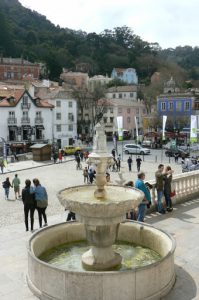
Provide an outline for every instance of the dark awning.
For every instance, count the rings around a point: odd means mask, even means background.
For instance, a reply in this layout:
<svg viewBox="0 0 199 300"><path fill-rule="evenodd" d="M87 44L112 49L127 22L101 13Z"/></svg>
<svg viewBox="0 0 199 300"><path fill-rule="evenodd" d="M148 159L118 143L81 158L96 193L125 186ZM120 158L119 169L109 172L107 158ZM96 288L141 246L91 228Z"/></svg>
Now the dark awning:
<svg viewBox="0 0 199 300"><path fill-rule="evenodd" d="M45 129L43 125L37 125L35 126L37 129L41 129L44 130Z"/></svg>
<svg viewBox="0 0 199 300"><path fill-rule="evenodd" d="M9 127L8 125L9 129L13 130L18 128L17 127L16 125L9 125Z"/></svg>
<svg viewBox="0 0 199 300"><path fill-rule="evenodd" d="M22 125L22 129L29 130L27 129L31 129L31 126L29 125Z"/></svg>

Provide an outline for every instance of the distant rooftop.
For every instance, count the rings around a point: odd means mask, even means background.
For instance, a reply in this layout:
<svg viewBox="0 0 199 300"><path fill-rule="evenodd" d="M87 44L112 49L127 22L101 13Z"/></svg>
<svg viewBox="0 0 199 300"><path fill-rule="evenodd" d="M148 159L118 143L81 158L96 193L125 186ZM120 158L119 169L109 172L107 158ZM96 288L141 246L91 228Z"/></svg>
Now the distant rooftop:
<svg viewBox="0 0 199 300"><path fill-rule="evenodd" d="M0 60L0 64L9 64L24 65L30 65L34 66L35 65L39 65L34 63L27 61L29 60L25 60L22 58L13 58L1 57Z"/></svg>

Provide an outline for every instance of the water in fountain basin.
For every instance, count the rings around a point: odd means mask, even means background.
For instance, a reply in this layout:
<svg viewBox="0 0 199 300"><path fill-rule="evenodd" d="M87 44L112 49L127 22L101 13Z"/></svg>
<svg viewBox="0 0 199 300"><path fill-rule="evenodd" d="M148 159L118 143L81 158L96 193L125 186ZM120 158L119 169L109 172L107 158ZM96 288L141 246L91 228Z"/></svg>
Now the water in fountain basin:
<svg viewBox="0 0 199 300"><path fill-rule="evenodd" d="M64 244L54 248L44 253L39 257L41 260L61 269L64 269L68 271L85 271L82 266L81 259L82 254L86 252L90 247L84 240L80 242L72 243L68 244ZM123 258L122 263L120 270L129 270L134 268L143 266L148 265L160 260L161 256L156 252L150 249L124 242L117 242L113 247L114 251L118 252Z"/></svg>

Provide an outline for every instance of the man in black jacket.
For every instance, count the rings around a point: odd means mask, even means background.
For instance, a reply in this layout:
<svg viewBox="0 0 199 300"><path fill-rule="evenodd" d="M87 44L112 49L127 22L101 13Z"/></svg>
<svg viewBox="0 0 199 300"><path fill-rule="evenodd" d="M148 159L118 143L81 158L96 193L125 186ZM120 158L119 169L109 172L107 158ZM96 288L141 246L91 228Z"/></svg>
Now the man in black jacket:
<svg viewBox="0 0 199 300"><path fill-rule="evenodd" d="M31 231L33 231L34 223L34 213L36 206L36 204L34 192L33 188L31 186L31 182L28 178L25 182L25 187L22 191L22 199L24 206L24 212L26 231L30 230L29 229L28 222L28 218L29 212L30 210L31 229Z"/></svg>

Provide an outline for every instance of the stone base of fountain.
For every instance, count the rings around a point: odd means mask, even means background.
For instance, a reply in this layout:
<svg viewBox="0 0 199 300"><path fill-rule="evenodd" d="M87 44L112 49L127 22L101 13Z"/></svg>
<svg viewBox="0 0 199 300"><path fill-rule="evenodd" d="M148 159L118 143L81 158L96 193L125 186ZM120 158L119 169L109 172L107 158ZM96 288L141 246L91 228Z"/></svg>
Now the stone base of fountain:
<svg viewBox="0 0 199 300"><path fill-rule="evenodd" d="M111 245L111 247L104 248L100 249L100 254L99 252L99 248L91 247L87 252L82 255L82 262L83 266L86 270L90 270L103 271L110 270L117 267L121 265L122 258L120 254L114 252ZM97 261L96 259L97 256Z"/></svg>
<svg viewBox="0 0 199 300"><path fill-rule="evenodd" d="M33 234L29 242L28 253L28 272L27 281L30 288L37 297L42 300L116 300L155 300L160 299L168 293L174 285L175 281L174 259L175 243L174 239L168 234L149 225L133 222L120 223L117 240L135 244L150 248L161 255L161 259L152 264L124 271L74 271L61 269L47 263L39 259L41 254L59 245L86 240L86 233L84 225L74 222L69 222L47 227Z"/></svg>

